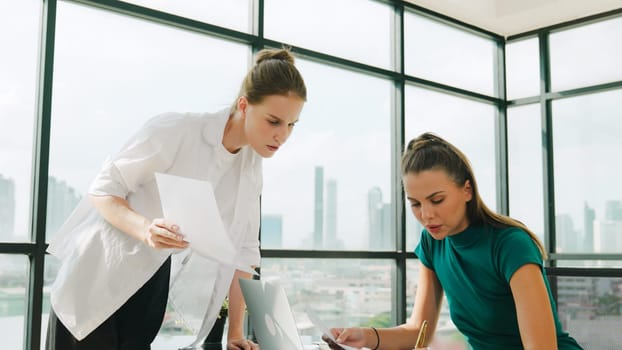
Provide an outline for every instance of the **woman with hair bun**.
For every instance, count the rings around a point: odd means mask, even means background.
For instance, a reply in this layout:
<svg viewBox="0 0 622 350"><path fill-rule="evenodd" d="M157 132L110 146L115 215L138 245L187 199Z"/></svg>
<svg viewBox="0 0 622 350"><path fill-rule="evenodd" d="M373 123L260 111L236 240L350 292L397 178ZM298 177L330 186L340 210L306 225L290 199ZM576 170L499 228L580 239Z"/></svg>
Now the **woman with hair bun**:
<svg viewBox="0 0 622 350"><path fill-rule="evenodd" d="M97 349L149 349L162 323L168 299L172 253L179 252L189 258L188 245L178 224L163 218L154 173L163 173L208 181L212 184L222 221L238 252L235 261L236 266L258 266L260 261L258 235L259 227L259 200L262 188L262 158L271 158L288 139L306 101L306 86L294 63L294 57L288 49L266 49L257 53L255 64L243 80L238 97L229 108L213 113L165 113L151 119L105 164L90 186L86 200L76 209L51 242L48 251L59 258L62 264L51 292L51 309L46 348L50 350ZM258 349L258 345L244 338L243 321L245 305L239 285L238 278L249 278L250 274L216 262L193 258L188 261L202 260L201 280L192 281L194 288L203 292L205 304L192 305L205 317L194 345L202 342L213 325L225 297L229 298L229 329L226 349Z"/></svg>

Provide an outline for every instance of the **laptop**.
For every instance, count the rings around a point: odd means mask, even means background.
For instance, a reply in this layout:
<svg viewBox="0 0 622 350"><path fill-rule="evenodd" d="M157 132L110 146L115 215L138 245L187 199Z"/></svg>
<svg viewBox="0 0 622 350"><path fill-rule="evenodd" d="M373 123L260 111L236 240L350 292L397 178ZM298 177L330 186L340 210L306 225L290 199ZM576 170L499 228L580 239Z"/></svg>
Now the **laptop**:
<svg viewBox="0 0 622 350"><path fill-rule="evenodd" d="M249 316L258 342L261 349L276 350L295 350L326 349L328 348L325 344L310 346L312 345L304 345L298 332L293 314L284 289L280 285L261 280L247 279L239 279L242 292L247 305ZM324 332L327 330L320 329Z"/></svg>

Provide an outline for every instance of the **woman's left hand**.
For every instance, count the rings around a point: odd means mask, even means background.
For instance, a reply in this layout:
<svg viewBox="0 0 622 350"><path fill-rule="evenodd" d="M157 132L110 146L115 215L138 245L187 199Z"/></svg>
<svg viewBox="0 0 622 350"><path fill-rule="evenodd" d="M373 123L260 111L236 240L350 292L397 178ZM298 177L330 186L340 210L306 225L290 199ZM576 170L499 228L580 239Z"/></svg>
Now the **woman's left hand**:
<svg viewBox="0 0 622 350"><path fill-rule="evenodd" d="M227 344L227 350L260 350L259 345L249 340L245 339L241 338L243 339L237 339L229 340Z"/></svg>

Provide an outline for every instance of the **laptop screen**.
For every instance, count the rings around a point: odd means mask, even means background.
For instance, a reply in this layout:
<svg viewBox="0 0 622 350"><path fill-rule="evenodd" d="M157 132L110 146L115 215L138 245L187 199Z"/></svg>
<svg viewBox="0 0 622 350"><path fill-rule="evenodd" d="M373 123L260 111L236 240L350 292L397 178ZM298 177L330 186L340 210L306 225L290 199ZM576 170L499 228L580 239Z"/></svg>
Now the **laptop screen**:
<svg viewBox="0 0 622 350"><path fill-rule="evenodd" d="M304 348L284 289L279 285L260 280L246 279L240 279L240 285L246 302L249 315L254 330L261 349L281 349L304 350Z"/></svg>

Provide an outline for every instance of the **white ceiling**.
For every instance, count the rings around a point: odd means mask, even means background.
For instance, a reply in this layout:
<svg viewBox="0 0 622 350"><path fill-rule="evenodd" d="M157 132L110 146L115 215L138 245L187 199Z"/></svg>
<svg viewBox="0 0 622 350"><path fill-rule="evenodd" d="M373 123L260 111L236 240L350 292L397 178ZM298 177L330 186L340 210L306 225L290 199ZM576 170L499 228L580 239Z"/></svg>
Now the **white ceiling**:
<svg viewBox="0 0 622 350"><path fill-rule="evenodd" d="M503 36L509 36L600 13L622 8L622 0L465 0L406 0L420 6Z"/></svg>

